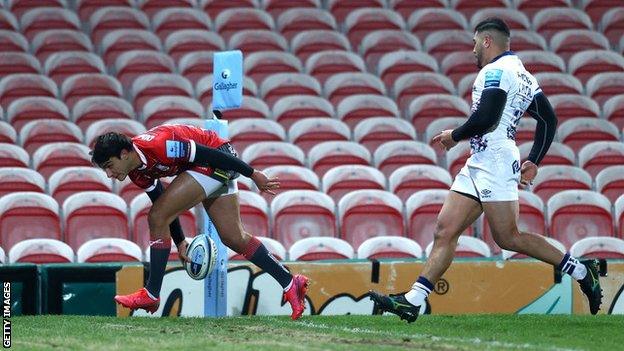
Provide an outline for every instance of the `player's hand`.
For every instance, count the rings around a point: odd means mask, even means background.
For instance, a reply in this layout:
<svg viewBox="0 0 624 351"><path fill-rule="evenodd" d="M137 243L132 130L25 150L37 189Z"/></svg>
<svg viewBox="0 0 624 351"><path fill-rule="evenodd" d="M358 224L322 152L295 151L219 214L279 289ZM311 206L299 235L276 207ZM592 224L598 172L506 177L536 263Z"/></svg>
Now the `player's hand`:
<svg viewBox="0 0 624 351"><path fill-rule="evenodd" d="M533 163L534 162L528 161L526 161L522 164L521 169L521 174L520 183L522 188L525 188L531 185L538 172L538 166Z"/></svg>
<svg viewBox="0 0 624 351"><path fill-rule="evenodd" d="M182 242L177 245L178 252L179 258L183 265L185 262L189 262L189 259L187 255L188 242L185 240L182 241Z"/></svg>
<svg viewBox="0 0 624 351"><path fill-rule="evenodd" d="M252 181L253 180L257 187L261 192L265 192L272 195L276 195L275 194L274 190L279 189L280 183L277 177L268 177L262 172L255 169L251 177Z"/></svg>
<svg viewBox="0 0 624 351"><path fill-rule="evenodd" d="M455 141L452 138L452 130L444 130L433 138L432 141L434 144L439 143L443 149L444 148L447 151L459 143Z"/></svg>

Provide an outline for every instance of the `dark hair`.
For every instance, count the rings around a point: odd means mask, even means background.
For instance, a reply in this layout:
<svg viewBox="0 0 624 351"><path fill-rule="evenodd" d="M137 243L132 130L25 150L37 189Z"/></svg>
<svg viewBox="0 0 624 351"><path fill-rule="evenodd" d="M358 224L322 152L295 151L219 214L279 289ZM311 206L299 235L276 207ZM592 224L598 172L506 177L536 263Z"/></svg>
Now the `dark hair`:
<svg viewBox="0 0 624 351"><path fill-rule="evenodd" d="M92 157L91 161L100 167L112 157L115 157L119 158L122 150L132 150L133 147L131 139L127 136L123 134L114 132L110 132L105 134L98 136L93 149L90 153Z"/></svg>
<svg viewBox="0 0 624 351"><path fill-rule="evenodd" d="M475 28L475 32L480 33L487 30L494 30L504 34L508 39L510 36L510 30L508 26L502 19L495 17L490 17L478 23Z"/></svg>

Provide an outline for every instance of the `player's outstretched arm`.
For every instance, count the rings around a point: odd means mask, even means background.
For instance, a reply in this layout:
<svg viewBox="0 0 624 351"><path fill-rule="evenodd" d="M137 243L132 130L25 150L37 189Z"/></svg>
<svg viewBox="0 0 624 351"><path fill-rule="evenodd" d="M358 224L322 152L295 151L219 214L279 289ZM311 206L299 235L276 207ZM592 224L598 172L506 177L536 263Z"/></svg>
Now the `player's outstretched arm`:
<svg viewBox="0 0 624 351"><path fill-rule="evenodd" d="M186 246L188 246L178 217L176 217L169 225L171 236L174 242L178 248L179 256L182 261L188 260L186 253ZM160 180L157 180L154 188L149 191L145 191L153 203L157 200L160 195L164 192L164 188Z"/></svg>

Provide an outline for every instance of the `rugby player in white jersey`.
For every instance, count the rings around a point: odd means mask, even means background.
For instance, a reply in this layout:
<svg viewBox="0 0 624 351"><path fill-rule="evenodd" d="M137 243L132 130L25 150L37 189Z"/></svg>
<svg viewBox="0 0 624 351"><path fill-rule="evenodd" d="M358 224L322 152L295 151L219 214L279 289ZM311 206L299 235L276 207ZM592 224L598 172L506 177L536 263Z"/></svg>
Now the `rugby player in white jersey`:
<svg viewBox="0 0 624 351"><path fill-rule="evenodd" d="M437 219L432 250L419 277L407 293L386 296L373 291L369 292L378 308L398 315L409 322L415 321L419 313L424 313L427 298L435 283L441 277L451 264L459 236L483 213L488 220L494 240L503 249L522 253L558 267L563 272L569 274L580 283L581 290L588 297L591 314L596 314L600 306L602 296L598 278L598 261L594 260L580 262L568 253L563 254L540 235L519 231L517 220L519 215L518 194L518 182L522 186L528 186L536 176L539 164L549 148L555 134L557 119L549 102L539 87L536 80L525 68L520 60L510 49L510 31L505 22L497 18L489 18L476 25L474 36L474 52L480 71L475 80L472 93L472 113L465 124L453 130L444 130L432 140L448 150L455 146L459 141L470 139L471 155L455 179ZM516 126L526 111L537 120L534 142L527 161L520 165L519 151L515 143Z"/></svg>

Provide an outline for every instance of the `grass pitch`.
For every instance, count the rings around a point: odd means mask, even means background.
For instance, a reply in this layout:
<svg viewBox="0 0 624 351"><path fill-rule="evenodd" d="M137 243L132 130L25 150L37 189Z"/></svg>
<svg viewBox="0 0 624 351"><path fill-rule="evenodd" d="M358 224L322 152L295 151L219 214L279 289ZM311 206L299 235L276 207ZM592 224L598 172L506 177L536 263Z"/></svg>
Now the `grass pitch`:
<svg viewBox="0 0 624 351"><path fill-rule="evenodd" d="M396 316L306 316L294 323L287 317L252 316L213 319L189 318L130 318L67 316L33 316L12 318L12 348L16 350L201 350L250 350L254 351L271 350L534 350L624 350L624 316L601 315L597 316L487 315L453 316L423 316L410 325L395 317Z"/></svg>

